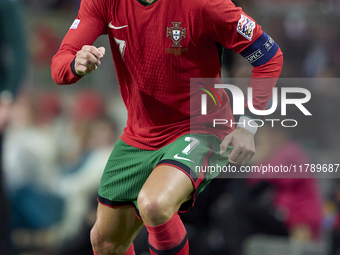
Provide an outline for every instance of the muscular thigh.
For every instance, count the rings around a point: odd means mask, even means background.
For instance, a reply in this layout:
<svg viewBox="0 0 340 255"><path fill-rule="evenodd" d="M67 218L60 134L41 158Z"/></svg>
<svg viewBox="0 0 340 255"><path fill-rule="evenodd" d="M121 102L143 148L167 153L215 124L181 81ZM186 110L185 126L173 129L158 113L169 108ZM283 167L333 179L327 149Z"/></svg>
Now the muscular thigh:
<svg viewBox="0 0 340 255"><path fill-rule="evenodd" d="M97 211L97 219L93 229L99 234L100 238L110 243L114 243L118 246L120 245L124 246L129 247L132 242L142 228L144 223L139 219L136 216L134 208L129 206L124 206L115 208L111 208L99 203Z"/></svg>
<svg viewBox="0 0 340 255"><path fill-rule="evenodd" d="M153 211L156 206L159 213L160 212L166 217L165 221L170 219L173 214L178 211L181 205L185 202L191 199L194 191L194 187L192 182L188 176L185 173L174 167L166 165L158 165L152 172L142 188L138 197L138 201L143 219L146 225L155 225L155 222L151 222L149 217L143 217L149 212L145 212L145 208L148 211ZM163 224L162 219L156 225Z"/></svg>
<svg viewBox="0 0 340 255"><path fill-rule="evenodd" d="M192 193L194 191L194 187L189 177L185 173L174 167L165 165L158 165L153 171L142 188L145 192L147 190L150 194L150 196L158 196L156 197L164 196L164 199L168 201L172 204L175 204L179 207L183 203L191 199Z"/></svg>

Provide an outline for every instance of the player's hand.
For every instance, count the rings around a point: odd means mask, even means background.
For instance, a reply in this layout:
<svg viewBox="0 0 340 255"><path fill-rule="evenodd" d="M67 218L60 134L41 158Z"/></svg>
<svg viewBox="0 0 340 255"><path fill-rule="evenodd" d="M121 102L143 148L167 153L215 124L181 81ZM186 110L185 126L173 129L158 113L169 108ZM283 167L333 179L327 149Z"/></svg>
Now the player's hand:
<svg viewBox="0 0 340 255"><path fill-rule="evenodd" d="M228 145L233 145L233 149L229 154L229 162L233 164L240 165L245 165L251 160L255 153L255 149L254 136L251 132L241 127L237 127L234 131L227 135L223 141L220 146L220 154L224 154L227 151Z"/></svg>
<svg viewBox="0 0 340 255"><path fill-rule="evenodd" d="M77 52L75 60L75 70L77 74L82 76L86 74L91 73L92 71L97 69L100 64L101 64L100 59L104 57L105 53L105 49L106 48L102 47L97 48L94 46L84 45L81 50Z"/></svg>

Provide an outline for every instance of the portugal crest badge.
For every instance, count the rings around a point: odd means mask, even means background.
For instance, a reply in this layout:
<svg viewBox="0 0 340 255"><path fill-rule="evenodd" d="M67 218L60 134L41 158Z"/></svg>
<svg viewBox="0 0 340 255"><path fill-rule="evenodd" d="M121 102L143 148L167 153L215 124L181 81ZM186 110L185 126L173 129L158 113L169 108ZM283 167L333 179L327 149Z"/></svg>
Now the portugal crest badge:
<svg viewBox="0 0 340 255"><path fill-rule="evenodd" d="M182 22L171 22L173 25L173 27L167 27L167 37L171 36L170 37L173 42L173 45L170 47L183 47L180 45L180 41L181 41L183 37L186 38L186 28L179 27Z"/></svg>

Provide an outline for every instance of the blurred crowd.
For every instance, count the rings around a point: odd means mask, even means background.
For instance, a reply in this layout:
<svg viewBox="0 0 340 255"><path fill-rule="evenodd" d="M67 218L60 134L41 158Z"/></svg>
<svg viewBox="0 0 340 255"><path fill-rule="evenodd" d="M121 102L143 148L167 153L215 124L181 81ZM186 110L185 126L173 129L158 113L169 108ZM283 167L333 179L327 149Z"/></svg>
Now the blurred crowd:
<svg viewBox="0 0 340 255"><path fill-rule="evenodd" d="M57 50L64 35L76 16L80 0L0 0L0 141L1 145L0 198L0 248L4 255L32 254L39 255L93 255L88 235L96 216L96 197L102 171L115 143L122 133L126 120L126 111L119 94L119 89L110 53L103 59L101 67L76 85L60 87L54 84L50 76L49 62ZM339 175L307 175L302 178L280 178L250 175L245 179L221 178L213 181L199 197L195 208L181 216L187 228L191 245L191 255L255 255L264 253L256 253L256 246L275 244L300 249L302 254L312 247L314 254L340 254L340 182ZM283 78L295 78L295 83L311 91L312 99L308 106L314 116L303 120L297 129L262 127L256 135L257 153L252 162L253 165L267 164L278 165L313 163L321 164L328 163L339 164L340 122L337 111L340 107L340 30L336 27L340 20L340 0L291 1L245 0L234 2L255 18L280 46L284 54ZM223 77L250 78L252 68L244 59L229 50L224 50ZM7 8L15 8L24 31L11 32L11 24L6 24ZM148 255L147 234L143 229L134 243L137 254ZM100 37L95 44L109 49L108 39ZM12 83L13 92L5 83ZM288 80L277 85L287 86ZM291 111L292 116L299 117L298 113ZM12 71L13 79L8 78Z"/></svg>
<svg viewBox="0 0 340 255"><path fill-rule="evenodd" d="M58 93L42 93L35 98L25 93L20 95L13 106L10 122L3 145L3 162L8 196L11 206L13 234L13 241L18 246L38 247L47 245L51 247L56 247L68 243L72 244L72 238L77 237L86 224L92 225L94 205L96 201L96 195L102 171L118 136L118 131L114 120L107 117L103 98L95 91L88 90L77 93L69 109L62 109L61 100ZM68 114L62 114L65 110Z"/></svg>

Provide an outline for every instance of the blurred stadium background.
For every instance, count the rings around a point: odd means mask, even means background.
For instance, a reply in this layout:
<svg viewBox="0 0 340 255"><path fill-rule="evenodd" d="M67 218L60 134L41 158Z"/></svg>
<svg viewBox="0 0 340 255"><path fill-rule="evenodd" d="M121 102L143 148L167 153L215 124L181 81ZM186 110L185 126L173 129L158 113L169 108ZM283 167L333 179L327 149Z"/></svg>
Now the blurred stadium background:
<svg viewBox="0 0 340 255"><path fill-rule="evenodd" d="M25 43L29 57L25 63L26 68L20 91L11 108L10 121L4 133L2 156L2 178L8 207L0 208L0 217L4 218L7 208L10 214L9 231L0 229L0 254L51 255L92 255L89 239L89 231L95 220L96 194L104 164L115 142L121 134L126 121L126 111L121 99L107 38L102 36L95 42L95 46L104 46L108 51L99 69L75 85L61 87L54 84L50 75L50 60L57 50L63 37L77 15L80 0L21 0L18 4L23 20ZM221 179L214 181L198 199L196 207L182 217L188 230L192 255L205 255L328 254L335 255L340 254L340 182L337 174L330 178L321 175L313 179L271 179L259 180ZM280 46L284 54L284 65L282 77L324 79L329 82L308 85L313 97L312 120L303 124L303 129L292 130L288 133L281 130L262 129L257 136L259 146L254 165L261 162L284 163L340 163L340 123L338 110L340 106L340 0L244 0L235 2L257 21ZM225 51L223 73L225 77L251 77L251 68L245 60L232 52ZM135 242L136 254L148 254L147 235L144 229Z"/></svg>

